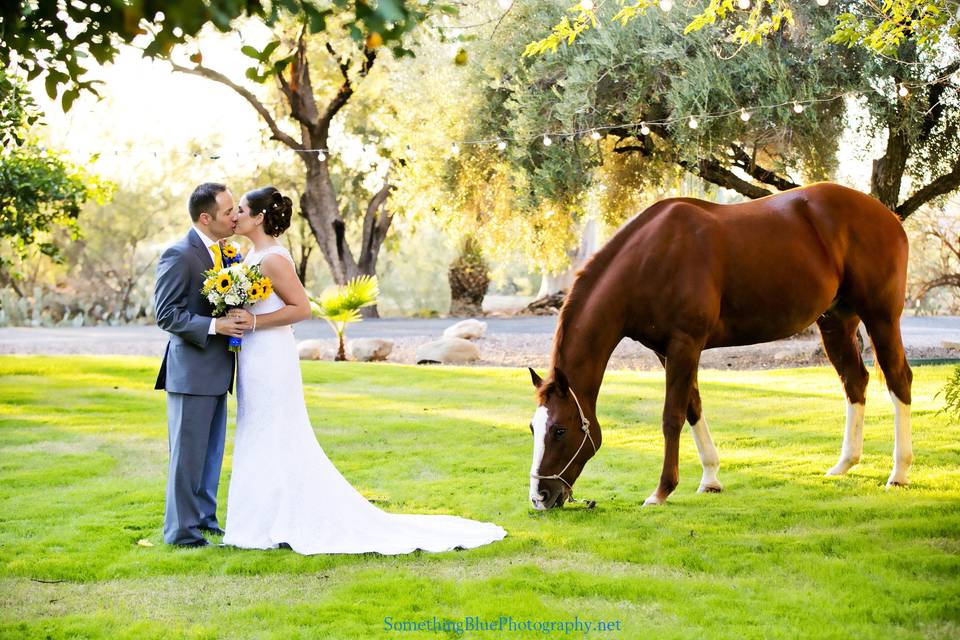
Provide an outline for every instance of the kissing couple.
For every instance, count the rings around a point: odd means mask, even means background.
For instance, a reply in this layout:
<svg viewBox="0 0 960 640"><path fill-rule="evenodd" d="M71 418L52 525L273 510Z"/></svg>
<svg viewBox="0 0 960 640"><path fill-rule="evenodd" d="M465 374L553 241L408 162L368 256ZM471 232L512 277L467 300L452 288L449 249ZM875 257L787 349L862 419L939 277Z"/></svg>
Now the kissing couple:
<svg viewBox="0 0 960 640"><path fill-rule="evenodd" d="M255 549L287 547L300 554L376 552L390 554L477 547L503 538L507 533L499 526L454 516L386 513L368 501L336 470L317 441L306 410L293 324L310 317L309 299L295 271L293 258L278 240L290 225L293 202L271 186L249 191L236 206L230 190L224 184L202 183L192 193L188 205L192 226L184 237L164 251L158 262L155 295L157 324L170 336L155 388L166 389L170 455L163 537L165 543L187 547L208 546L204 533L223 536L224 545ZM246 309L235 309L215 319L212 305L201 292L207 270L223 266L223 241L235 234L245 237L253 246L242 262L249 266L258 265L273 284L273 293ZM225 442L228 392L232 392L235 370L237 385L236 431L224 533L217 516L217 494ZM229 337L244 338L239 355L228 349Z"/></svg>

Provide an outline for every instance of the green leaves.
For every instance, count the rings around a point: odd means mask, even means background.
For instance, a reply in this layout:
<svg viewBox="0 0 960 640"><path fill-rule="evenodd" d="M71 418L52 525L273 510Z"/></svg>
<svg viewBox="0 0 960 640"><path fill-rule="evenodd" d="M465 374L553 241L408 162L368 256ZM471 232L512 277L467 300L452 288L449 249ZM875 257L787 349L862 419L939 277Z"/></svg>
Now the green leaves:
<svg viewBox="0 0 960 640"><path fill-rule="evenodd" d="M311 306L315 314L332 322L338 322L349 323L360 319L359 308L376 304L379 293L378 283L376 276L362 275L351 280L345 285L328 287L318 298L311 298Z"/></svg>

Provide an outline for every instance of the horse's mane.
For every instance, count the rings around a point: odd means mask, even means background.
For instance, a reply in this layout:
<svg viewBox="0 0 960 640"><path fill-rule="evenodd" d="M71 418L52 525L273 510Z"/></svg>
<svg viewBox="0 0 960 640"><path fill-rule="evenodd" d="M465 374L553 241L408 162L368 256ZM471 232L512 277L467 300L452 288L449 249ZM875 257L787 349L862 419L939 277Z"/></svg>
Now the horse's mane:
<svg viewBox="0 0 960 640"><path fill-rule="evenodd" d="M549 379L545 381L537 393L541 400L555 388L552 378L553 369L559 364L558 359L569 324L584 307L596 283L627 242L638 229L654 217L654 210L660 210L662 205L670 201L663 201L648 208L623 225L601 248L592 255L578 271L559 313L557 327L554 338Z"/></svg>

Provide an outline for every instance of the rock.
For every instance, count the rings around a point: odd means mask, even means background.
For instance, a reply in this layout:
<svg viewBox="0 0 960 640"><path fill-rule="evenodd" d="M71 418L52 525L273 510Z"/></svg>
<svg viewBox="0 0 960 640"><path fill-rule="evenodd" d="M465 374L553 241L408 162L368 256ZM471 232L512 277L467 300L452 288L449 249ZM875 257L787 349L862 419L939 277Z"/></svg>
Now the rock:
<svg viewBox="0 0 960 640"><path fill-rule="evenodd" d="M297 345L297 349L300 360L322 360L324 352L322 342L322 340L312 339L300 341Z"/></svg>
<svg viewBox="0 0 960 640"><path fill-rule="evenodd" d="M471 342L461 338L445 338L440 340L423 344L416 351L415 359L418 364L432 363L451 364L462 364L474 361L480 358L479 349Z"/></svg>
<svg viewBox="0 0 960 640"><path fill-rule="evenodd" d="M443 338L460 338L468 340L475 340L483 337L487 327L487 323L479 321L475 319L468 319L457 323L445 329L443 333Z"/></svg>
<svg viewBox="0 0 960 640"><path fill-rule="evenodd" d="M941 342L941 347L945 349L949 349L954 350L960 349L960 342L950 341L945 340Z"/></svg>
<svg viewBox="0 0 960 640"><path fill-rule="evenodd" d="M371 338L362 338L349 341L346 346L346 352L351 359L358 361L379 361L386 360L389 355L392 351L395 343L391 340Z"/></svg>

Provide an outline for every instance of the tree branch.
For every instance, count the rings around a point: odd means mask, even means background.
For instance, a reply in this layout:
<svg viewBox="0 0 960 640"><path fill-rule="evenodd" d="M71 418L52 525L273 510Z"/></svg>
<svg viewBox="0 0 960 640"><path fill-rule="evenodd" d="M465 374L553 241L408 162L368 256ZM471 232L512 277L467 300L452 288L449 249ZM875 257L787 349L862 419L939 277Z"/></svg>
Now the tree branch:
<svg viewBox="0 0 960 640"><path fill-rule="evenodd" d="M263 104L254 94L244 87L237 84L221 73L198 64L193 68L181 66L170 60L170 64L174 70L183 73L200 76L224 85L232 89L246 100L255 109L271 130L273 139L277 140L295 150L303 150L303 145L288 134L281 130L273 117Z"/></svg>
<svg viewBox="0 0 960 640"><path fill-rule="evenodd" d="M347 103L354 91L352 82L349 74L350 60L340 58L329 42L326 42L326 49L337 62L344 80L336 95L327 106L320 118L317 126L318 132L325 141L332 117ZM359 77L365 77L373 65L376 58L376 49L364 49L364 61L359 72Z"/></svg>
<svg viewBox="0 0 960 640"><path fill-rule="evenodd" d="M717 159L711 157L700 159L693 167L689 162L681 160L679 164L689 171L698 175L703 179L716 185L732 189L749 198L755 199L771 195L772 192L743 180L721 164Z"/></svg>
<svg viewBox="0 0 960 640"><path fill-rule="evenodd" d="M935 179L925 186L917 191L905 201L893 210L903 221L928 201L949 193L960 188L960 158L955 163L952 171Z"/></svg>
<svg viewBox="0 0 960 640"><path fill-rule="evenodd" d="M746 172L752 177L760 182L770 185L781 191L799 187L799 185L775 173L756 164L755 159L747 153L743 148L738 145L731 143L729 146L734 153L734 158L735 164Z"/></svg>
<svg viewBox="0 0 960 640"><path fill-rule="evenodd" d="M290 66L290 82L285 78L282 71L276 74L279 85L291 108L291 116L304 126L310 129L318 125L319 116L315 99L313 93L312 83L309 73L309 63L306 53L306 44L304 38L306 26L305 24L298 38L296 52Z"/></svg>

